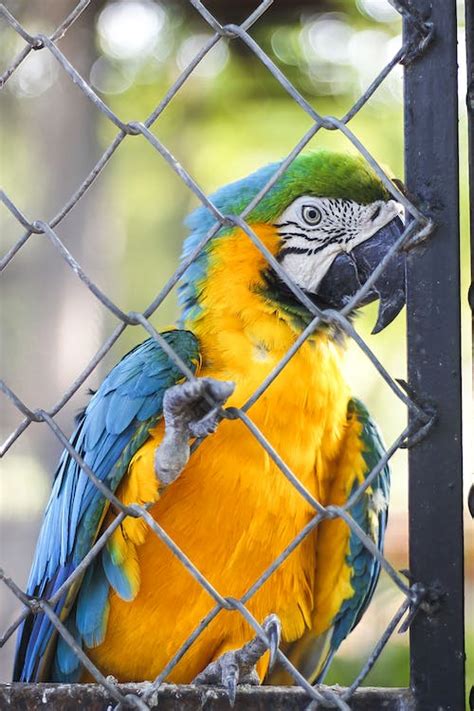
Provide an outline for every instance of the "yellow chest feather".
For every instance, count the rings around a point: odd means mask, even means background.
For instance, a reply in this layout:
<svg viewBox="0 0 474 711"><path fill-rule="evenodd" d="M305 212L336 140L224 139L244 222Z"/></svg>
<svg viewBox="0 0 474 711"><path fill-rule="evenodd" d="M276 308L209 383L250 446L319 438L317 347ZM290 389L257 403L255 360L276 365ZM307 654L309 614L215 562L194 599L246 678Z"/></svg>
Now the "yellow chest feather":
<svg viewBox="0 0 474 711"><path fill-rule="evenodd" d="M238 420L221 422L216 433L201 444L178 479L167 488L150 511L155 519L221 595L238 598L244 595L314 515L314 511L294 488L244 423ZM339 348L321 332L299 349L276 379L248 411L249 418L308 491L323 503L328 500L331 484L331 461L337 456L346 421L348 389L341 375ZM142 533L143 544L137 547L140 586L134 602L126 603L112 593L106 642L89 653L95 662L120 679L151 679L160 671L216 603L158 537L148 531ZM203 364L199 375L234 381L237 386L227 405L240 408L277 364L298 335L269 308L256 308L257 295L237 282L228 289L223 302L224 285L219 262L206 297L214 307L207 317L192 325L202 344ZM315 597L316 537L311 533L248 601L247 606L260 622L272 611L281 617L284 641L296 640L310 626ZM188 682L218 655L247 641L253 635L239 613L220 612L169 676L173 682ZM153 456L163 432L161 424L133 461L127 484L120 493L125 501L140 490L140 482L154 481ZM124 656L124 645L141 653ZM262 673L268 661L263 661L259 668Z"/></svg>

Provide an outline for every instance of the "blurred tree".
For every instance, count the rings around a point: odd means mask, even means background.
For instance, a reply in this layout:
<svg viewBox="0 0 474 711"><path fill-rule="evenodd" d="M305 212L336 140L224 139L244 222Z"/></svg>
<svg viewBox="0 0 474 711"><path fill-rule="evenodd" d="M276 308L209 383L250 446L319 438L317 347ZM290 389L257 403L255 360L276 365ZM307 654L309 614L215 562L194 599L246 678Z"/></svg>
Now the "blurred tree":
<svg viewBox="0 0 474 711"><path fill-rule="evenodd" d="M32 208L36 215L49 220L64 206L79 185L78 176L85 177L93 166L99 150L96 127L97 111L64 73L45 52L32 52L25 63L25 69L34 75L34 61L48 61L50 71L54 73L54 83L48 90L35 97L34 108L31 101L12 102L8 107L8 123L10 130L19 125L30 153L28 164L30 186L23 185L24 210L30 217ZM28 325L21 329L12 321L7 329L11 337L10 352L23 362L20 394L33 406L50 406L79 372L75 333L77 321L87 321L91 314L84 310L82 300L77 298L77 291L71 288L71 274L54 256L46 238L33 236L21 253L22 286L28 285L28 300L33 297ZM95 32L95 13L86 11L60 42L60 48L73 62L78 71L87 76L96 55ZM70 0L48 0L40 4L21 3L15 11L25 26L47 32L58 26L76 4ZM67 242L79 262L83 259L85 242L90 235L86 225L92 206L79 201L65 222ZM21 297L13 263L4 276L4 287L13 307L8 314L14 322L18 314L15 305ZM51 457L50 441L35 427L32 434L46 461ZM52 350L57 360L52 368L51 354ZM13 198L18 192L18 186L13 186ZM31 189L34 185L34 197L31 201ZM29 398L34 392L34 402ZM26 72L23 81L28 81Z"/></svg>

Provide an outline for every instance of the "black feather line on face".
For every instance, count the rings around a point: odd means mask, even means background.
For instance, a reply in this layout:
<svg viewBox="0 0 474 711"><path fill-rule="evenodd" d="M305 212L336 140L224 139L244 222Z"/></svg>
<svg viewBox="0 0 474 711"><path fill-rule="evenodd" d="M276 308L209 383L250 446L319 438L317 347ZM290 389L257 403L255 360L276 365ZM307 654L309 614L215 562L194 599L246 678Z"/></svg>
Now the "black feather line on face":
<svg viewBox="0 0 474 711"><path fill-rule="evenodd" d="M321 225L319 222L316 227L310 228L312 227L306 227L302 224L298 222L292 221L288 221L283 223L275 223L275 227L279 228L288 227L292 226L304 231L304 232L311 233L315 231L320 231Z"/></svg>
<svg viewBox="0 0 474 711"><path fill-rule="evenodd" d="M309 242L321 241L324 240L326 244L327 240L318 236L313 237L309 237L309 236L303 233L295 232L284 232L280 233L280 237L286 240L295 237L299 237Z"/></svg>
<svg viewBox="0 0 474 711"><path fill-rule="evenodd" d="M324 243L319 245L312 248L287 246L281 249L277 255L278 262L281 262L286 255L291 254L304 254L309 256L316 254L321 251L325 249L328 245L330 241L326 240Z"/></svg>

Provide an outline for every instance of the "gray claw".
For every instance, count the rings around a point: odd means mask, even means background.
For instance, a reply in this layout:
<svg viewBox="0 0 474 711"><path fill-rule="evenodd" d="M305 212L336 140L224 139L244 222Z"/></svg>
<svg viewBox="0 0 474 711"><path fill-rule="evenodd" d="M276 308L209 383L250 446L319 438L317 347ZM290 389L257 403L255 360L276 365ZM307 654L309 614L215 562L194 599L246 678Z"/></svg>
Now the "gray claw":
<svg viewBox="0 0 474 711"><path fill-rule="evenodd" d="M260 681L255 666L258 661L269 648L270 654L270 666L274 665L281 637L281 624L276 614L271 614L264 620L262 627L269 641L269 645L258 635L239 649L225 653L215 661L210 663L194 680L193 684L204 684L219 685L224 688L229 699L230 705L233 706L235 702L237 686L241 684L259 685Z"/></svg>
<svg viewBox="0 0 474 711"><path fill-rule="evenodd" d="M200 420L189 424L189 429L192 436L198 438L204 437L215 432L218 424L221 419L221 415L217 409L215 409Z"/></svg>
<svg viewBox="0 0 474 711"><path fill-rule="evenodd" d="M276 662L278 649L281 639L281 624L279 618L274 614L268 616L262 625L270 641L269 649L270 653L269 668L271 670Z"/></svg>
<svg viewBox="0 0 474 711"><path fill-rule="evenodd" d="M227 663L222 663L222 684L226 691L231 707L234 707L235 702L237 687L239 680L239 666L234 662L227 659Z"/></svg>
<svg viewBox="0 0 474 711"><path fill-rule="evenodd" d="M199 378L174 386L168 389L165 394L163 404L163 411L166 425L184 430L195 426L212 415L216 416L218 408L225 402L232 393L235 387L234 383L207 378Z"/></svg>
<svg viewBox="0 0 474 711"><path fill-rule="evenodd" d="M216 404L221 405L228 399L235 389L235 383L231 381L221 381L210 378L203 378L206 384L209 395L214 400Z"/></svg>
<svg viewBox="0 0 474 711"><path fill-rule="evenodd" d="M165 433L162 441L155 454L155 469L161 484L167 486L177 478L189 460L190 453L189 440L193 437L201 438L214 432L221 418L219 410L234 390L235 384L231 382L216 380L212 378L198 378L169 388L165 393L163 401L163 414L165 422Z"/></svg>
<svg viewBox="0 0 474 711"><path fill-rule="evenodd" d="M202 378L194 381L193 398L194 402L190 402L189 405L194 405L193 417L189 416L187 425L190 435L199 438L214 433L221 419L220 408L226 401L233 392L235 388L235 383L227 381L219 381L212 378ZM189 415L191 414L191 406L189 409Z"/></svg>

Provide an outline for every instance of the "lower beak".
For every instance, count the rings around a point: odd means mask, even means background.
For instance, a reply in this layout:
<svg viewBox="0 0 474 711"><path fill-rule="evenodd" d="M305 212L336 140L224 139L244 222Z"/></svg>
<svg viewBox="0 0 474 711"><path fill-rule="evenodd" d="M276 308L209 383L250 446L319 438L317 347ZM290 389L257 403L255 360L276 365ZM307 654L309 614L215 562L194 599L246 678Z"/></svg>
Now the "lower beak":
<svg viewBox="0 0 474 711"><path fill-rule="evenodd" d="M396 217L367 240L355 247L351 252L338 255L318 287L315 300L319 305L323 304L333 308L342 309L365 283L402 234L404 226L400 218ZM394 320L405 304L405 254L397 251L390 259L382 274L377 278L366 295L356 304L359 308L379 298L378 317L372 333L378 333Z"/></svg>

